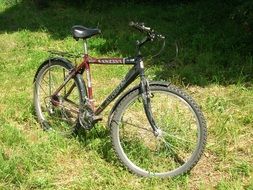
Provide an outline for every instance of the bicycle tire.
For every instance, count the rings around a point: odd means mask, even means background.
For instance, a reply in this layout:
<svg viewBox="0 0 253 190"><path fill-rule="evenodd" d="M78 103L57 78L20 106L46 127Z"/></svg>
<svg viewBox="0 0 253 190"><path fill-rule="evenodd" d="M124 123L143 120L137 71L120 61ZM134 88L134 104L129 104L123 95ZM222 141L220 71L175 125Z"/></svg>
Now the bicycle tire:
<svg viewBox="0 0 253 190"><path fill-rule="evenodd" d="M164 131L160 135L162 134L166 137L155 137L152 132L151 128L146 117L142 102L138 102L141 100L141 94L139 88L129 92L119 103L115 109L110 124L111 140L112 138L113 147L117 155L122 162L129 170L138 175L148 177L155 176L164 178L179 175L188 172L196 165L204 151L207 135L206 123L202 112L194 100L184 92L178 88L172 85L165 86L159 85L151 85L150 90L152 95L151 102L152 112L159 128ZM178 153L173 150L177 144L178 146L186 151L192 147L185 155L189 155L185 161L181 159L183 153L182 150ZM159 118L158 114L159 109L162 110L163 115ZM161 128L165 126L159 125L162 121L169 127ZM180 131L185 133L183 137L178 137ZM160 99L160 94L165 95L165 99ZM157 141L159 142L158 146L152 144ZM196 137L195 141L192 141L195 133ZM190 134L191 127L193 130L192 134ZM134 124L128 124L129 120ZM138 123L141 127L135 127ZM149 159L153 162L148 164ZM168 112L164 109L168 107ZM164 113L169 113L165 117ZM193 119L192 123L190 123L190 119ZM178 116L178 120L174 119ZM124 119L128 119L127 123ZM185 130L189 128L189 132ZM148 133L144 134L146 130ZM175 162L182 162L180 163L173 163ZM157 154L157 158L154 156ZM181 142L176 142L180 140Z"/></svg>
<svg viewBox="0 0 253 190"><path fill-rule="evenodd" d="M79 112L81 103L85 101L87 93L83 79L81 74L78 74L69 81L64 88L59 94L59 100L61 97L61 107L52 105L50 101L51 95L50 93L52 93L60 86L67 75L74 67L70 62L62 58L54 58L44 62L38 69L34 79L34 92L33 96L36 115L39 122L44 130L56 130L60 132L68 133L72 133L75 128L79 122L78 118L79 116L77 112ZM66 91L70 89L73 84L73 89L69 95L64 99L64 98L67 93ZM47 85L48 83L48 89L43 89ZM46 92L48 90L48 95Z"/></svg>

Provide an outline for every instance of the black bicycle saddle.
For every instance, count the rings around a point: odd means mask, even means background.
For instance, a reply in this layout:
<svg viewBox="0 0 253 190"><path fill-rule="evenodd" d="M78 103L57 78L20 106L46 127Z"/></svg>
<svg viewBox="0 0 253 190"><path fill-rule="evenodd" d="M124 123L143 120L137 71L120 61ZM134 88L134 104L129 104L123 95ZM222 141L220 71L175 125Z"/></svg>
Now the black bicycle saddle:
<svg viewBox="0 0 253 190"><path fill-rule="evenodd" d="M74 25L76 26L73 26L71 31L74 38L77 40L81 38L81 39L85 39L89 38L93 36L101 33L101 30L96 28L95 29L87 28L83 26L79 25Z"/></svg>

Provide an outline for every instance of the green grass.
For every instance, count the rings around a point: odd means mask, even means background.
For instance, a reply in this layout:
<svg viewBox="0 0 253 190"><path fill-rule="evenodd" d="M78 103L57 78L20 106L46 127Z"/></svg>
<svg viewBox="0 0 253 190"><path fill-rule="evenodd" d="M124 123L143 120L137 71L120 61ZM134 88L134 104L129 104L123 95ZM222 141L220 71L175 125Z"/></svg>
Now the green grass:
<svg viewBox="0 0 253 190"><path fill-rule="evenodd" d="M133 4L134 0L116 5L110 2L110 10L105 2L98 5L92 1L81 7L70 6L60 2L49 3L49 7L40 10L31 3L27 2L5 0L0 3L0 139L0 189L253 189L253 182L253 89L252 84L253 66L250 40L253 34L244 30L242 23L247 20L247 15L239 20L229 19L235 15L238 19L238 7L245 10L246 3L242 6L234 1L229 2L211 1L195 1L187 3L155 4L144 2ZM208 139L207 148L204 155L191 174L163 180L141 178L128 172L115 157L109 137L109 131L104 127L110 108L106 110L103 122L81 138L75 137L64 137L58 134L43 132L36 120L32 101L33 79L35 73L40 64L49 57L47 50L54 49L63 51L82 52L82 44L73 40L69 32L72 25L77 24L82 24L86 26L94 26L99 25L103 33L100 37L89 39L90 53L94 56L125 56L134 54L134 41L141 36L137 33L130 29L127 25L130 20L144 21L167 36L167 48L164 54L154 62L148 61L150 68L147 72L150 78L168 80L186 89L188 93L192 95L200 105L207 119L208 131ZM96 101L100 102L117 84L130 67L118 66L92 66L95 96ZM176 40L179 46L179 57L174 56L173 44ZM155 50L151 45L144 52Z"/></svg>

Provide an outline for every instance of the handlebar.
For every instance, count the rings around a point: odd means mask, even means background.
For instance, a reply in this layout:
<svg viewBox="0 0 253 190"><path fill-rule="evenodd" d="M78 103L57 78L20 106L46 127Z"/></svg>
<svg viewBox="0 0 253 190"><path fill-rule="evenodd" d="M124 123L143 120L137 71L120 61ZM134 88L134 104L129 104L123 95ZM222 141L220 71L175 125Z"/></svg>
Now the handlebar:
<svg viewBox="0 0 253 190"><path fill-rule="evenodd" d="M162 35L157 33L152 29L149 27L147 27L143 24L145 23L140 23L131 21L128 25L138 30L143 33L145 33L148 35L145 37L140 41L137 40L137 50L139 55L141 54L140 51L140 47L145 44L145 43L149 41L153 41L153 40L158 38L163 40L163 43L160 50L157 54L156 54L151 57L153 58L157 56L161 54L160 53L164 50L165 44L165 36Z"/></svg>
<svg viewBox="0 0 253 190"><path fill-rule="evenodd" d="M130 26L138 30L143 33L146 33L150 40L154 40L155 38L164 39L166 38L163 35L159 34L157 34L154 30L149 27L147 27L143 24L145 23L140 23L131 21L129 24L129 26Z"/></svg>

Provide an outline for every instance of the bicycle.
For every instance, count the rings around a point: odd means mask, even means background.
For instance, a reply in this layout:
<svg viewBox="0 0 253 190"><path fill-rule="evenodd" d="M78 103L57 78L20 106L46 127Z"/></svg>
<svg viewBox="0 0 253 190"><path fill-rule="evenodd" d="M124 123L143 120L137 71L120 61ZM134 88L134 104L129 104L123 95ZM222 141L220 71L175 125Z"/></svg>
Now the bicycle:
<svg viewBox="0 0 253 190"><path fill-rule="evenodd" d="M165 44L165 37L142 23L137 23L131 22L130 26L145 34L144 38L136 43L137 55L133 57L121 58L94 58L88 55L87 44L87 39L102 32L98 28L92 29L77 25L72 27L72 34L75 40L83 39L84 43L84 53L82 63L76 66L66 59L61 57L50 58L40 65L35 75L34 82L34 103L37 117L43 129L65 130L74 129L78 126L87 129L91 129L96 123L102 119L100 115L107 106L121 94L114 104L108 117L108 124L113 147L118 157L127 168L134 173L141 176L146 176L171 177L188 172L196 165L204 151L207 135L206 123L203 114L195 101L187 94L175 86L167 82L149 81L146 78L144 68L143 57L141 53L141 47L146 43L155 40L160 39L164 41L163 48ZM120 83L96 109L93 98L90 68L90 64L114 64L133 65L125 77ZM138 76L140 79L140 83L132 88L122 93ZM87 82L87 88L84 80L82 76L85 71Z"/></svg>

